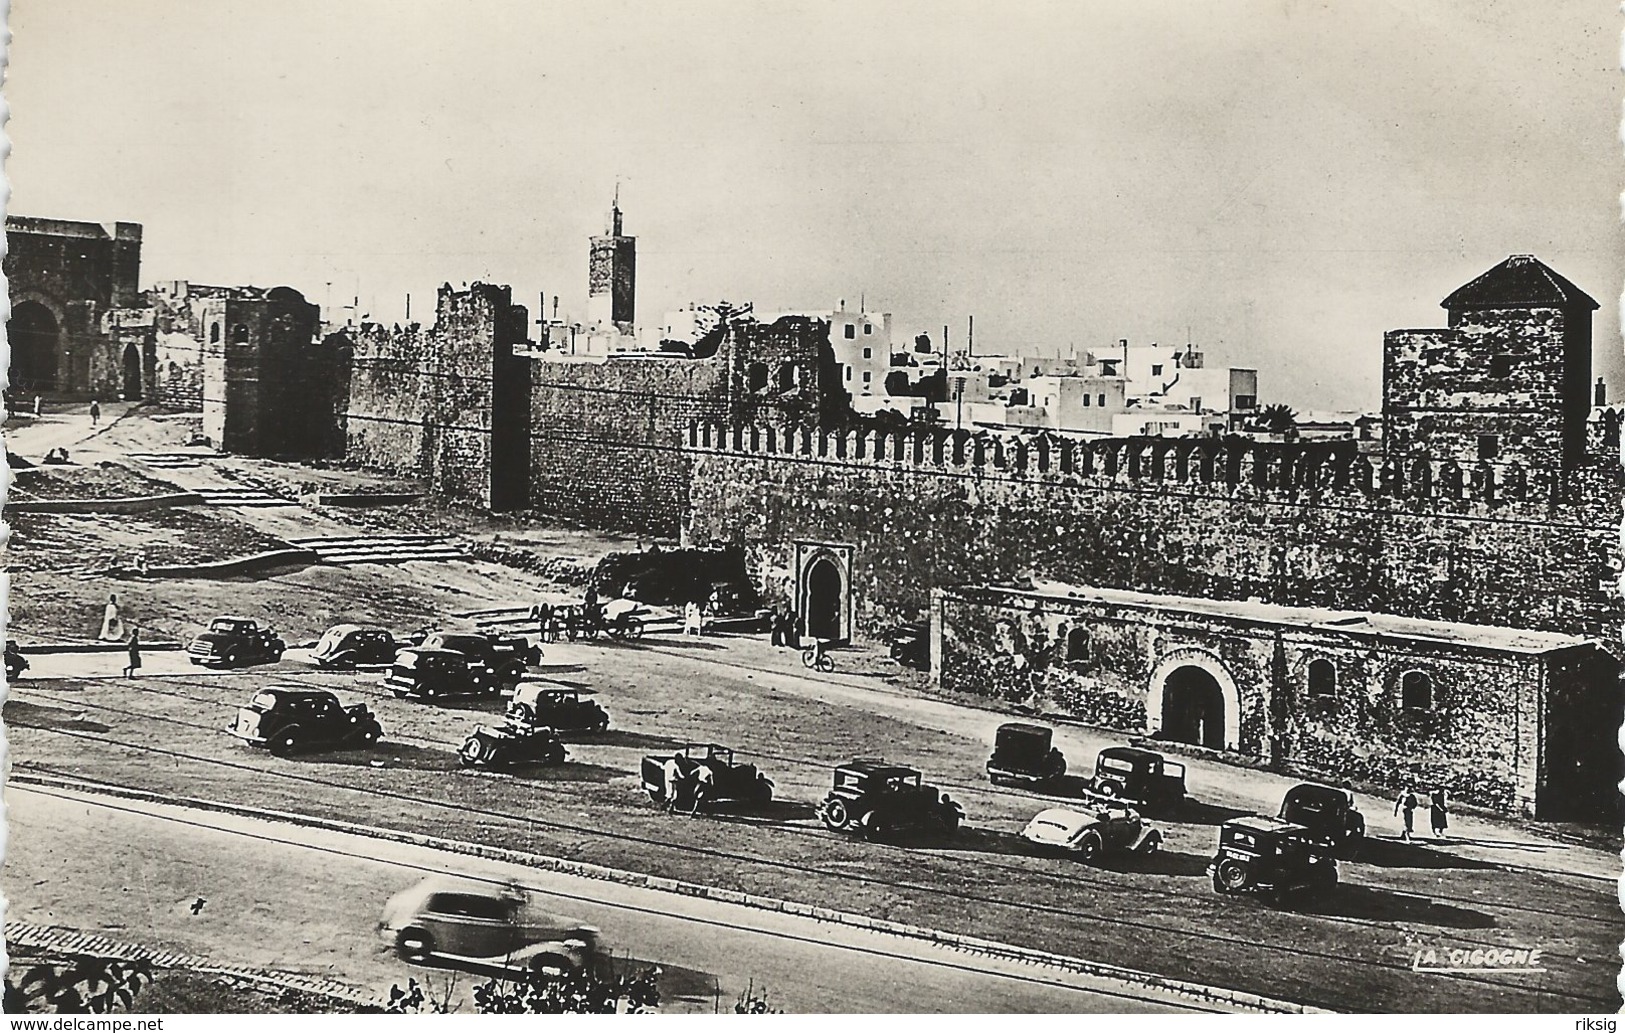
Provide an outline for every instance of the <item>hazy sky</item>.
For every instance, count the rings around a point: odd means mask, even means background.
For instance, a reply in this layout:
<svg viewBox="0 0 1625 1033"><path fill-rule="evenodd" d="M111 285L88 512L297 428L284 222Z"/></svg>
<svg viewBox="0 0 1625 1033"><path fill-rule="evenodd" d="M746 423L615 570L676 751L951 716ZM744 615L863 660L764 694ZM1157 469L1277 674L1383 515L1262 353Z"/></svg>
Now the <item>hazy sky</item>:
<svg viewBox="0 0 1625 1033"><path fill-rule="evenodd" d="M616 179L639 256L639 322L690 300L754 300L759 308L828 307L841 298L894 312L906 333L952 324L955 345L974 312L978 351L1193 339L1217 362L1259 367L1262 397L1312 409L1376 405L1383 330L1441 324L1440 298L1510 253L1535 253L1598 298L1598 367L1625 396L1617 301L1625 268L1619 225L1620 17L1600 0L1259 2L1066 2L571 3L385 0L13 0L8 173L14 213L145 224L142 279L292 285L317 302L359 293L376 318L426 317L441 281L511 282L520 302L558 293L578 317L584 308L586 237L601 230Z"/></svg>

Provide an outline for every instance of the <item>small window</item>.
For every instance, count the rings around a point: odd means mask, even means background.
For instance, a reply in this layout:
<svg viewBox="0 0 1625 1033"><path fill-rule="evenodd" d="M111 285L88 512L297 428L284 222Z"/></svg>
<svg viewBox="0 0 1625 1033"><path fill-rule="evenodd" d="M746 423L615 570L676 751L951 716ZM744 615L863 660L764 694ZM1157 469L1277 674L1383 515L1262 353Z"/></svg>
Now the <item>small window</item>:
<svg viewBox="0 0 1625 1033"><path fill-rule="evenodd" d="M1490 361L1490 377L1496 379L1504 379L1510 377L1514 363L1513 356L1502 354L1492 355Z"/></svg>
<svg viewBox="0 0 1625 1033"><path fill-rule="evenodd" d="M1066 655L1068 662L1083 662L1090 660L1092 643L1089 629L1085 627L1074 627L1066 635Z"/></svg>
<svg viewBox="0 0 1625 1033"><path fill-rule="evenodd" d="M855 339L856 333L856 329L854 324L846 324L844 327L844 336L847 340Z"/></svg>
<svg viewBox="0 0 1625 1033"><path fill-rule="evenodd" d="M863 358L867 360L872 358L872 349L866 346L863 350Z"/></svg>
<svg viewBox="0 0 1625 1033"><path fill-rule="evenodd" d="M1153 364L1151 367L1151 376L1161 376L1164 368L1162 364Z"/></svg>
<svg viewBox="0 0 1625 1033"><path fill-rule="evenodd" d="M210 324L209 338L210 344L219 343L221 338L221 329L218 321Z"/></svg>
<svg viewBox="0 0 1625 1033"><path fill-rule="evenodd" d="M1098 395L1098 405L1101 407L1107 407L1107 395L1103 393Z"/></svg>
<svg viewBox="0 0 1625 1033"><path fill-rule="evenodd" d="M872 373L869 371L864 371L862 378L863 383L868 384L872 381Z"/></svg>
<svg viewBox="0 0 1625 1033"><path fill-rule="evenodd" d="M850 382L853 378L853 371L851 367L847 367L845 371L845 379Z"/></svg>
<svg viewBox="0 0 1625 1033"><path fill-rule="evenodd" d="M237 324L233 326L231 333L231 343L236 344L245 344L249 343L249 331L246 324Z"/></svg>
<svg viewBox="0 0 1625 1033"><path fill-rule="evenodd" d="M1335 695L1336 685L1336 671L1334 666L1329 660L1318 658L1310 662L1307 672L1308 692L1311 697L1320 698L1330 698Z"/></svg>
<svg viewBox="0 0 1625 1033"><path fill-rule="evenodd" d="M1256 396L1239 394L1235 396L1235 408L1239 410L1247 410L1255 408L1256 404Z"/></svg>
<svg viewBox="0 0 1625 1033"><path fill-rule="evenodd" d="M1402 707L1408 711L1432 711L1434 702L1432 679L1426 672L1412 670L1404 673L1401 680Z"/></svg>
<svg viewBox="0 0 1625 1033"><path fill-rule="evenodd" d="M1086 394L1082 396L1082 403L1083 407L1091 407L1091 397Z"/></svg>
<svg viewBox="0 0 1625 1033"><path fill-rule="evenodd" d="M1478 459L1482 461L1494 460L1499 457L1499 436L1490 434L1478 435Z"/></svg>
<svg viewBox="0 0 1625 1033"><path fill-rule="evenodd" d="M753 362L749 368L748 379L748 389L752 392L758 392L764 390L769 384L769 370L766 364L762 362Z"/></svg>
<svg viewBox="0 0 1625 1033"><path fill-rule="evenodd" d="M871 335L873 331L873 327L872 324L867 324L867 322L864 326L864 331L865 335Z"/></svg>
<svg viewBox="0 0 1625 1033"><path fill-rule="evenodd" d="M506 920L509 909L504 901L472 894L452 893L440 893L431 898L425 910L431 914L495 921Z"/></svg>

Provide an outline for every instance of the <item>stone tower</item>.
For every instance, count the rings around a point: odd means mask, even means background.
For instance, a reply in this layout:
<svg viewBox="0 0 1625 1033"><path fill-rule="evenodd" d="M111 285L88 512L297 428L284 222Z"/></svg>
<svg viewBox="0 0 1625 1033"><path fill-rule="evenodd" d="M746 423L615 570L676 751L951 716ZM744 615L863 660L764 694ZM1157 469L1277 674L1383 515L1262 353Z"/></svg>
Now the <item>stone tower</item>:
<svg viewBox="0 0 1625 1033"><path fill-rule="evenodd" d="M607 328L613 325L630 334L635 318L635 296L636 238L624 235L618 196L612 207L605 235L591 238L587 315L589 324Z"/></svg>
<svg viewBox="0 0 1625 1033"><path fill-rule="evenodd" d="M1575 468L1584 458L1591 387L1592 315L1599 303L1531 255L1514 255L1449 295L1441 304L1448 314L1447 329L1389 331L1384 340L1384 449L1392 457L1425 454L1436 460L1517 462L1531 468Z"/></svg>

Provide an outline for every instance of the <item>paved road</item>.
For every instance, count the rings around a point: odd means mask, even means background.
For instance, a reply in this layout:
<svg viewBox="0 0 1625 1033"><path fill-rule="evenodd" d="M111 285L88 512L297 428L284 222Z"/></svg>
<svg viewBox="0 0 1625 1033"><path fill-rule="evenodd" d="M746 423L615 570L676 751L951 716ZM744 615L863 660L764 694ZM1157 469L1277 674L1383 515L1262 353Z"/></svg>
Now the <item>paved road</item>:
<svg viewBox="0 0 1625 1033"><path fill-rule="evenodd" d="M726 1008L749 983L766 988L771 1004L792 1012L1081 1012L1186 1010L1192 1002L1125 983L958 954L918 941L819 923L796 917L319 830L64 791L12 785L6 792L10 833L4 877L13 919L94 931L143 945L210 957L220 962L325 977L380 991L426 973L399 962L373 932L380 906L389 895L435 871L521 882L553 900L552 908L601 927L619 955L661 963L667 1010L710 1011L718 997Z"/></svg>

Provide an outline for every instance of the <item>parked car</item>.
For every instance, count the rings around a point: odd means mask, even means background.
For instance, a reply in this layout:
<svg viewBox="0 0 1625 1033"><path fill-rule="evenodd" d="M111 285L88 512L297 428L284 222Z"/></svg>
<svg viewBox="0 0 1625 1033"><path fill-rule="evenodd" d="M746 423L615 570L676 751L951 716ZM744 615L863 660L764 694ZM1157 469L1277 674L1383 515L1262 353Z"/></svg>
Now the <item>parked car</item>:
<svg viewBox="0 0 1625 1033"><path fill-rule="evenodd" d="M334 694L328 691L295 687L272 687L256 693L247 706L241 708L228 731L250 745L265 746L276 756L285 756L302 749L314 747L366 747L375 743L383 736L380 724L365 704L342 706Z"/></svg>
<svg viewBox="0 0 1625 1033"><path fill-rule="evenodd" d="M1123 805L1108 804L1097 808L1077 809L1064 807L1047 809L1038 813L1021 832L1022 837L1041 851L1071 854L1085 861L1092 861L1105 854L1130 852L1149 855L1160 848L1164 834L1142 818L1138 811Z"/></svg>
<svg viewBox="0 0 1625 1033"><path fill-rule="evenodd" d="M385 629L364 627L353 624L341 624L328 628L310 655L319 668L352 669L361 665L388 664L395 658L398 645L392 634Z"/></svg>
<svg viewBox="0 0 1625 1033"><path fill-rule="evenodd" d="M1292 788L1285 794L1278 818L1306 827L1316 840L1334 848L1359 841L1365 835L1365 820L1356 807L1352 792L1336 787L1314 783L1303 783Z"/></svg>
<svg viewBox="0 0 1625 1033"><path fill-rule="evenodd" d="M450 967L486 974L539 978L584 970L606 972L610 961L601 947L599 929L577 919L560 916L539 908L527 890L435 875L389 898L384 907L378 931L393 944L399 958L414 964Z"/></svg>
<svg viewBox="0 0 1625 1033"><path fill-rule="evenodd" d="M602 732L609 728L609 715L598 703L585 697L593 692L589 689L580 689L539 682L522 682L513 689L512 700L507 709L509 715L522 723L545 725L561 730Z"/></svg>
<svg viewBox="0 0 1625 1033"><path fill-rule="evenodd" d="M459 749L459 759L464 766L504 766L528 764L551 766L562 764L566 758L566 750L556 731L544 725L522 724L510 718L500 724L476 726Z"/></svg>
<svg viewBox="0 0 1625 1033"><path fill-rule="evenodd" d="M683 775L689 775L697 768L706 768L712 777L707 802L711 804L739 802L761 805L772 801L773 783L754 764L736 762L733 749L713 743L686 745L672 754L645 756L641 765L642 787L657 804L667 804L671 788L666 783L666 764L674 759Z"/></svg>
<svg viewBox="0 0 1625 1033"><path fill-rule="evenodd" d="M1110 798L1119 798L1148 807L1165 809L1179 806L1186 799L1185 768L1183 764L1167 760L1160 753L1132 747L1110 747L1099 752L1094 777L1085 785L1089 791Z"/></svg>
<svg viewBox="0 0 1625 1033"><path fill-rule="evenodd" d="M426 648L411 648L398 653L383 684L398 698L416 697L430 700L445 696L462 695L498 695L503 687L485 665L459 652Z"/></svg>
<svg viewBox="0 0 1625 1033"><path fill-rule="evenodd" d="M195 665L233 667L278 662L286 649L286 643L270 628L261 628L255 620L243 617L223 616L211 621L208 630L196 636L188 646L189 660Z"/></svg>
<svg viewBox="0 0 1625 1033"><path fill-rule="evenodd" d="M502 682L512 684L522 678L535 648L522 636L507 638L483 634L435 632L426 637L421 648L455 651L481 663Z"/></svg>
<svg viewBox="0 0 1625 1033"><path fill-rule="evenodd" d="M933 786L923 783L921 773L912 768L875 761L855 760L835 768L833 788L819 808L820 817L829 829L840 832L857 832L871 838L904 831L927 831L949 836L956 832L963 818L963 808Z"/></svg>
<svg viewBox="0 0 1625 1033"><path fill-rule="evenodd" d="M929 671L931 666L930 641L930 626L926 621L904 625L892 631L889 637L889 656L901 665L924 671Z"/></svg>
<svg viewBox="0 0 1625 1033"><path fill-rule="evenodd" d="M7 681L15 681L30 667L29 663L14 640L7 640L4 648L5 674Z"/></svg>
<svg viewBox="0 0 1625 1033"><path fill-rule="evenodd" d="M990 781L996 785L1017 785L1037 788L1052 785L1064 776L1067 766L1063 754L1052 746L1053 729L1036 724L1013 722L1000 725L995 735L994 750L986 765Z"/></svg>
<svg viewBox="0 0 1625 1033"><path fill-rule="evenodd" d="M1218 850L1207 870L1215 892L1227 894L1257 893L1283 901L1294 895L1314 896L1327 890L1337 883L1337 862L1303 826L1269 817L1251 816L1228 820L1221 828Z"/></svg>

